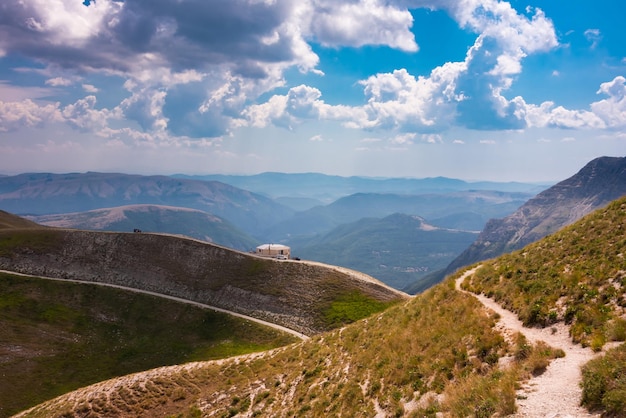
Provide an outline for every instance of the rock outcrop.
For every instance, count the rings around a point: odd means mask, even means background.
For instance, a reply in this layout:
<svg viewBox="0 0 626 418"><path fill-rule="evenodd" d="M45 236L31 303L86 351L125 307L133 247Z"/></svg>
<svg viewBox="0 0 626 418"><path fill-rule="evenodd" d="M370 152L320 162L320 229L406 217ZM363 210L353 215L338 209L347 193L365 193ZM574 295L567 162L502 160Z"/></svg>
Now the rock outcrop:
<svg viewBox="0 0 626 418"><path fill-rule="evenodd" d="M445 270L444 275L451 273L461 267L519 249L546 236L565 226L573 223L585 215L605 206L612 201L626 195L626 157L600 157L590 162L573 176L540 193L523 205L511 215L502 219L493 219L489 221L474 243L451 263Z"/></svg>

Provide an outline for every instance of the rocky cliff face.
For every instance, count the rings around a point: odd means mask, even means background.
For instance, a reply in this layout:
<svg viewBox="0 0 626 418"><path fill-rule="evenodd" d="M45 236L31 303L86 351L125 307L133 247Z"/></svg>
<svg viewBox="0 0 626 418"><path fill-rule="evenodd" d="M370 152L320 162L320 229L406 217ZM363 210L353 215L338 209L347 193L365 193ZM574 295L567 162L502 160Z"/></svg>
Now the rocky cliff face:
<svg viewBox="0 0 626 418"><path fill-rule="evenodd" d="M590 162L575 175L542 192L522 206L511 215L502 219L493 219L489 221L475 242L446 268L445 274L449 274L461 267L519 249L574 222L589 213L626 194L626 158L602 157Z"/></svg>
<svg viewBox="0 0 626 418"><path fill-rule="evenodd" d="M0 233L0 269L48 277L82 280L126 286L187 299L244 314L279 324L310 335L327 330L323 315L324 308L339 296L356 292L379 301L402 300L405 295L374 280L365 281L327 267L310 265L306 263L265 259L198 241L163 235L136 233L114 233L50 229L6 231Z"/></svg>

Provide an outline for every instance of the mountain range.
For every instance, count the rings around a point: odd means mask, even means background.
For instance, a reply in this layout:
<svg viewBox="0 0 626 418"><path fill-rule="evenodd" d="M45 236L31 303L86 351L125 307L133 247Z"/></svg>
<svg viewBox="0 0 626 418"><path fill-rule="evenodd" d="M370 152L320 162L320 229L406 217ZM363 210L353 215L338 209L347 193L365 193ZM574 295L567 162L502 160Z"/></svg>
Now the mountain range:
<svg viewBox="0 0 626 418"><path fill-rule="evenodd" d="M180 179L164 176L145 176L111 173L89 173L52 174L46 173L24 174L0 178L0 208L8 212L27 215L39 215L78 212L138 204L148 204L181 207L200 210L225 219L253 236L260 233L270 225L290 216L294 213L292 209L277 203L270 198L231 186L224 183Z"/></svg>
<svg viewBox="0 0 626 418"><path fill-rule="evenodd" d="M206 175L200 176L176 175L172 177L201 180L217 181L277 199L289 198L293 199L298 198L310 199L309 207L328 204L342 197L362 193L417 195L437 193L451 193L460 191L483 190L495 190L512 193L524 193L533 195L546 188L549 184L539 183L468 181L443 177L438 177L418 179L408 178L378 178L354 176L350 177L331 176L319 173L282 173L268 172L255 175ZM308 209L304 206L300 206L299 210Z"/></svg>
<svg viewBox="0 0 626 418"><path fill-rule="evenodd" d="M525 193L493 191L458 191L414 195L383 193L358 193L343 197L327 205L314 207L308 210L299 212L268 229L266 233L272 240L289 243L293 240L305 238L326 233L338 226L365 218L381 218L397 213L419 216L444 228L455 228L461 226L468 230L480 231L489 218L509 214L532 196Z"/></svg>
<svg viewBox="0 0 626 418"><path fill-rule="evenodd" d="M626 195L626 157L600 157L587 164L573 176L543 191L523 205L512 214L501 219L493 219L489 221L474 243L456 258L443 272L444 276L463 266L500 255L523 247L561 229L593 211L606 206L609 202Z"/></svg>
<svg viewBox="0 0 626 418"><path fill-rule="evenodd" d="M58 175L50 174L27 174L0 178L0 208L22 214L31 213L30 219L46 224L82 229L129 231L137 228L148 231L185 235L247 252L260 243L279 243L291 246L294 256L348 267L367 273L410 293L423 291L460 267L516 249L564 226L626 193L625 158L602 157L591 162L572 177L542 191L535 197L527 191L539 186L516 183L471 183L445 178L421 179L386 179L346 178L313 174L292 174L270 173L254 176L210 176L210 180L153 176L95 173ZM366 189L371 190L343 196L332 202L298 211L277 201L317 202L324 188L333 196ZM418 218L438 231L425 234L420 225L405 226ZM472 190L473 186L506 188L526 191ZM237 188L214 179L255 188L259 193ZM438 237L428 245L422 245L429 235ZM472 234L482 230L472 244ZM60 213L71 209L72 214Z"/></svg>
<svg viewBox="0 0 626 418"><path fill-rule="evenodd" d="M375 275L389 283L404 285L451 261L468 245L468 237L482 228L489 218L510 214L532 195L521 190L531 190L541 186L518 183L469 183L459 180L442 178L424 179L387 179L347 178L314 174L290 174L268 173L256 176L217 176L218 179L252 187L268 195L253 192L213 180L89 172L64 174L26 174L0 178L0 208L26 216L42 224L80 229L122 231L139 230L184 235L247 252L260 243L275 242L292 246L294 255L328 263L336 263ZM422 246L409 246L415 238L389 235L403 224L393 225L394 217L385 220L389 234L379 224L382 219L397 213L425 218L429 224L439 228L469 231L461 233L447 233L447 238L439 243L436 258ZM393 253L411 260L410 264L387 259L385 263L372 264L373 260L363 256L365 249L347 248L340 242L330 243L331 237L339 237L349 229L378 229L380 242ZM315 198L324 189L340 197L335 201L298 211L280 202L302 207L321 202ZM336 252L315 251L315 245L322 240L327 248L337 248ZM472 187L500 187L515 191L471 190ZM355 190L368 191L346 195Z"/></svg>
<svg viewBox="0 0 626 418"><path fill-rule="evenodd" d="M43 225L65 228L128 232L138 229L144 232L156 232L187 236L242 251L249 251L254 249L260 242L240 230L227 220L199 210L180 207L142 204L91 210L92 211L48 215L28 216L29 219Z"/></svg>

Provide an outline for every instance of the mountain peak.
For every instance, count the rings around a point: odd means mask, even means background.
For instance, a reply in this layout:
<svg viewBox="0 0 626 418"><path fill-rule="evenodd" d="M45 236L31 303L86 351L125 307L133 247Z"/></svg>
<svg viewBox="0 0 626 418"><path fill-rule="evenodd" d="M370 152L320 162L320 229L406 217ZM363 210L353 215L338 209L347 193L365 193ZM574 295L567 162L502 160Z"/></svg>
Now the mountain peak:
<svg viewBox="0 0 626 418"><path fill-rule="evenodd" d="M502 219L491 219L474 243L445 269L446 275L463 266L500 255L523 247L574 222L595 210L603 207L612 201L626 195L626 157L604 157L594 158L574 175L543 191L520 207L516 212Z"/></svg>

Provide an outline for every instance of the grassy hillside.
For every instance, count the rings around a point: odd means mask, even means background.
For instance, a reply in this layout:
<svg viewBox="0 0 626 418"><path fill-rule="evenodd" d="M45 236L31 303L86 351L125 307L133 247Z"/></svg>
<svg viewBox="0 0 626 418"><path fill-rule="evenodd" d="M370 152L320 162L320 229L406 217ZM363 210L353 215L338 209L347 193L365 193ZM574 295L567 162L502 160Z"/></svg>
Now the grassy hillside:
<svg viewBox="0 0 626 418"><path fill-rule="evenodd" d="M520 334L506 340L494 327L496 319L473 296L454 290L454 276L411 300L340 329L319 335L311 340L247 358L166 368L90 387L42 405L25 415L35 417L68 414L76 411L89 416L157 415L162 416L335 416L370 417L375 415L420 417L437 415L486 417L507 415L515 412L516 388L519 380L544 371L550 359L564 354L541 343L531 346ZM622 199L567 228L514 254L486 262L466 282L467 288L489 294L517 312L526 323L544 325L559 320L569 322L574 340L597 347L607 340L624 341L624 253L626 245L623 230L626 226L626 199ZM598 362L586 365L583 398L587 406L624 416L623 344Z"/></svg>
<svg viewBox="0 0 626 418"><path fill-rule="evenodd" d="M610 341L618 334L623 337L626 332L626 293L626 200L622 199L611 203L607 209L598 211L582 219L577 223L520 250L484 264L465 286L472 291L489 295L504 306L518 314L521 320L530 325L546 326L561 320L571 325L571 334L574 341L600 349L606 341Z"/></svg>
<svg viewBox="0 0 626 418"><path fill-rule="evenodd" d="M485 315L478 302L471 297L455 291L449 286L440 286L408 304L392 308L365 321L274 352L252 357L246 361L229 361L221 363L205 363L192 367L174 367L131 378L133 382L122 385L104 384L89 388L73 397L57 399L30 412L27 416L38 417L67 414L74 410L92 416L199 416L210 413L214 416L235 416L241 413L250 416L333 416L372 417L380 409L398 417L414 405L414 416L434 415L436 411L459 411L459 415L474 410L484 411L483 416L514 411L516 373L499 371L496 366L498 357L509 349L503 338L492 329L495 320ZM455 393L445 401L438 394Z"/></svg>
<svg viewBox="0 0 626 418"><path fill-rule="evenodd" d="M373 280L365 281L329 267L311 265L303 263L265 259L198 241L169 236L138 233L114 233L49 229L17 229L0 231L0 269L51 277L69 278L121 285L162 293L215 306L283 325L307 334L314 334L338 326L336 319L329 320L328 315L336 302L356 293L365 305L382 306L405 299L406 295ZM344 322L354 321L354 316L347 316Z"/></svg>
<svg viewBox="0 0 626 418"><path fill-rule="evenodd" d="M80 387L117 376L161 366L200 360L207 360L268 349L294 342L294 337L260 325L224 314L150 296L97 286L20 277L0 273L0 413L0 417L6 417L43 401Z"/></svg>
<svg viewBox="0 0 626 418"><path fill-rule="evenodd" d="M41 228L41 226L36 223L14 215L4 211L0 210L0 230L4 230L20 228L22 229L35 228Z"/></svg>

